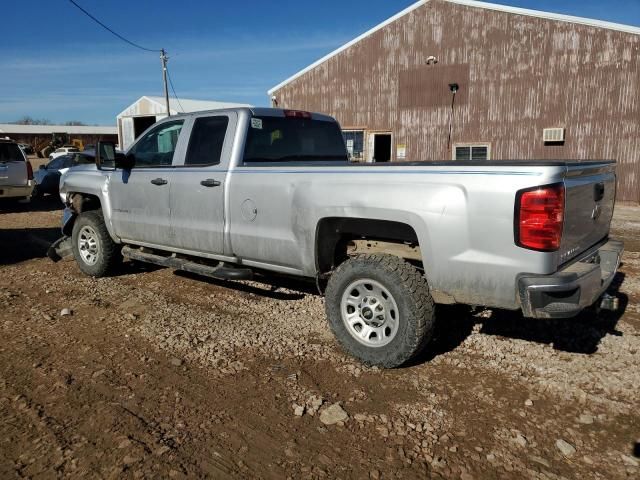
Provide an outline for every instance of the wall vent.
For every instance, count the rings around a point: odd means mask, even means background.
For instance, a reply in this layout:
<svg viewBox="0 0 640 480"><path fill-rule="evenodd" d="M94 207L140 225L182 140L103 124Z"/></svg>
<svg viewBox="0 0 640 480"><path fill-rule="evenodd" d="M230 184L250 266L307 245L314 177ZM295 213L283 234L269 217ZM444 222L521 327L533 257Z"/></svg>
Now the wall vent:
<svg viewBox="0 0 640 480"><path fill-rule="evenodd" d="M565 141L565 128L544 128L543 131L543 139L545 143L559 143Z"/></svg>

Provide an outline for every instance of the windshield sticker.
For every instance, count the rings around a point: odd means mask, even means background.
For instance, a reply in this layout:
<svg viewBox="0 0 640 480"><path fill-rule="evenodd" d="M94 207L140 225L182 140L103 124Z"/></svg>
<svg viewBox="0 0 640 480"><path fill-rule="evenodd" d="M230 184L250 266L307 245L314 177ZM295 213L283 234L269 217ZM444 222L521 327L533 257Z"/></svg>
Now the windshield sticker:
<svg viewBox="0 0 640 480"><path fill-rule="evenodd" d="M252 128L262 130L263 126L263 124L262 119L258 118L252 118L251 121L251 126Z"/></svg>

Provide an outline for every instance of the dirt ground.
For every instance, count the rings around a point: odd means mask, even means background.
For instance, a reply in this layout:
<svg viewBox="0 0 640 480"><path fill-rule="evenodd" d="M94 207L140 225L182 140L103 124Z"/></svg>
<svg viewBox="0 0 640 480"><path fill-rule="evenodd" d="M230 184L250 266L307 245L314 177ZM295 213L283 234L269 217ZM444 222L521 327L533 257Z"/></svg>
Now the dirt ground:
<svg viewBox="0 0 640 480"><path fill-rule="evenodd" d="M328 331L322 301L312 286L275 280L276 288L261 282L225 283L133 264L116 277L96 280L83 276L71 260L55 264L43 257L48 243L57 238L61 211L55 198L26 205L0 204L0 478L308 478L601 479L640 478L640 208L618 207L613 232L627 241L624 263L610 292L619 297L620 311L559 321L532 321L514 313L463 308L438 308L438 332L428 351L412 365L391 372L364 367L343 354ZM337 403L348 416L332 426L322 422L328 408Z"/></svg>
<svg viewBox="0 0 640 480"><path fill-rule="evenodd" d="M35 155L28 155L28 160L31 164L34 171L38 169L41 165L45 165L50 161L49 158L39 158Z"/></svg>

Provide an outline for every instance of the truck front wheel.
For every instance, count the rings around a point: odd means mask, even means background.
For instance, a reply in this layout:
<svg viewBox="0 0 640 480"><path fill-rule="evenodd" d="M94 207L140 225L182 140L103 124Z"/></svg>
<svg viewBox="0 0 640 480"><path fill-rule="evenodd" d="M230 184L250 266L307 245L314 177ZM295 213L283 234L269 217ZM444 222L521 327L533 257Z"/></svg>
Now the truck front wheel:
<svg viewBox="0 0 640 480"><path fill-rule="evenodd" d="M421 351L431 338L435 320L434 305L427 282L419 271L401 258L390 255L378 254L355 256L341 264L330 277L326 292L326 310L331 328L343 348L350 354L366 364L390 368L398 367L411 359Z"/></svg>
<svg viewBox="0 0 640 480"><path fill-rule="evenodd" d="M72 234L72 248L74 257L81 271L87 275L94 277L103 277L111 274L122 261L119 245L114 242L109 234L100 211L88 211L79 215L74 224Z"/></svg>

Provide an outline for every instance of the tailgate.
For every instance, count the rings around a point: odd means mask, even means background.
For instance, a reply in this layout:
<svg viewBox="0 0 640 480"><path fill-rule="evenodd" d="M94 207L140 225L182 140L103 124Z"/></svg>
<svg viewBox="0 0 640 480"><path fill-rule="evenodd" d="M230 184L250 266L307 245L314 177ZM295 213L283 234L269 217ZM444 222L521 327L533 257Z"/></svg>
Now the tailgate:
<svg viewBox="0 0 640 480"><path fill-rule="evenodd" d="M16 144L8 143L0 143L0 186L22 186L27 185L28 181L27 165L22 152Z"/></svg>
<svg viewBox="0 0 640 480"><path fill-rule="evenodd" d="M615 162L604 162L602 163L576 164L568 164L565 180L566 195L565 200L565 212L563 233L560 251L560 264L567 262L608 236L611 221L613 214L616 190Z"/></svg>

